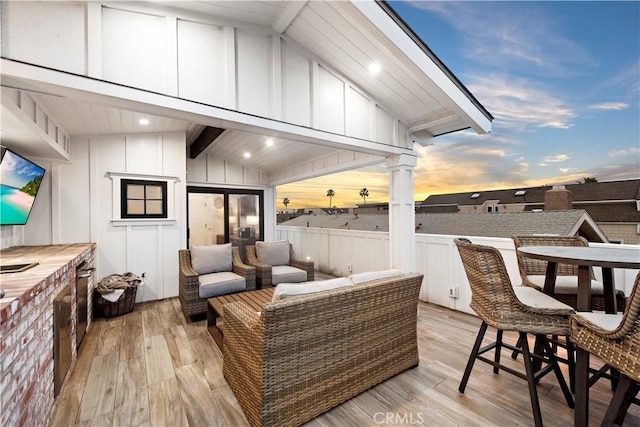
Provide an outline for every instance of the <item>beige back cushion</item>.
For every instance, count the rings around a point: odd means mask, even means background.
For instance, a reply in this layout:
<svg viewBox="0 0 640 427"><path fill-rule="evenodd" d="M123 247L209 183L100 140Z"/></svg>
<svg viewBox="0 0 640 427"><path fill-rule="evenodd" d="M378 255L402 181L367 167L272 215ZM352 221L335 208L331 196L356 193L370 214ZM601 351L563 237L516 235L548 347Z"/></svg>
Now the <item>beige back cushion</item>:
<svg viewBox="0 0 640 427"><path fill-rule="evenodd" d="M266 264L278 266L281 265L288 265L290 260L290 247L288 241L272 241L270 242L256 241L256 255L259 261Z"/></svg>
<svg viewBox="0 0 640 427"><path fill-rule="evenodd" d="M199 274L207 274L217 272L225 272L232 271L232 254L231 243L226 244L199 246L193 246L191 249L191 263L194 270Z"/></svg>
<svg viewBox="0 0 640 427"><path fill-rule="evenodd" d="M308 294L354 285L350 278L342 277L341 278L337 278L320 281L300 283L282 283L277 285L274 291L272 301L277 301L281 299Z"/></svg>
<svg viewBox="0 0 640 427"><path fill-rule="evenodd" d="M370 281L375 280L397 276L403 275L402 270L396 269L387 270L370 272L359 273L350 275L349 277L354 284L358 284L365 283Z"/></svg>

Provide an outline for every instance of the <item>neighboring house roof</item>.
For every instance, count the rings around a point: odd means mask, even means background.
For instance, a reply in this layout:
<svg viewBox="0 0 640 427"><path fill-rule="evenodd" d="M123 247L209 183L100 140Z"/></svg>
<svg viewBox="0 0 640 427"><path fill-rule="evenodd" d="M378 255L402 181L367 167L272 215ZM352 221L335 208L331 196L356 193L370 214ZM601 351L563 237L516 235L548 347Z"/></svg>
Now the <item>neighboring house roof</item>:
<svg viewBox="0 0 640 427"><path fill-rule="evenodd" d="M565 188L572 192L573 208L586 210L593 219L598 222L627 222L640 223L640 211L638 211L637 202L640 198L640 179L565 185ZM460 206L479 206L490 200L497 200L499 204L506 205L524 204L525 211L544 208L545 191L552 189L551 185L536 187L521 188L436 195L430 196L417 206L419 212L434 213L457 212Z"/></svg>
<svg viewBox="0 0 640 427"><path fill-rule="evenodd" d="M580 235L593 242L608 242L608 239L592 218L583 210L526 212L487 214L434 213L419 213L415 214L416 233L470 236L499 237L509 238L515 234L545 234L566 236L571 235ZM337 215L339 216L307 215L301 216L279 224L287 226L375 231L388 231L388 216L376 214L361 214L356 217L350 214Z"/></svg>
<svg viewBox="0 0 640 427"><path fill-rule="evenodd" d="M608 242L608 239L592 218L583 210L567 210L565 211L552 211L482 214L448 213L436 214L420 213L416 215L416 224L423 224L416 232L428 234L437 234L510 238L513 234L546 234L566 236L578 234L584 236L588 241Z"/></svg>

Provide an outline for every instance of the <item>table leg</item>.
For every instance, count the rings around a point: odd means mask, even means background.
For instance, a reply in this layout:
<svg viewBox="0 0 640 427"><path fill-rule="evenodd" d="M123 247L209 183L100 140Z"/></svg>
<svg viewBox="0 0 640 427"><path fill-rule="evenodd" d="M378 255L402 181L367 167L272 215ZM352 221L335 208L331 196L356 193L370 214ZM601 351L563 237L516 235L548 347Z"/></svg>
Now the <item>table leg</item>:
<svg viewBox="0 0 640 427"><path fill-rule="evenodd" d="M578 279L577 302L577 311L591 311L591 274L590 267L581 265L578 268Z"/></svg>
<svg viewBox="0 0 640 427"><path fill-rule="evenodd" d="M603 283L604 290L605 308L605 312L608 314L616 314L617 310L616 304L615 289L615 285L613 273L613 269L608 267L602 267Z"/></svg>
<svg viewBox="0 0 640 427"><path fill-rule="evenodd" d="M553 295L554 291L557 273L557 263L549 261L547 265L544 285L543 292L548 295Z"/></svg>
<svg viewBox="0 0 640 427"><path fill-rule="evenodd" d="M577 346L576 347L576 361L575 396L574 427L583 427L589 425L588 405L589 401L589 353L585 350Z"/></svg>

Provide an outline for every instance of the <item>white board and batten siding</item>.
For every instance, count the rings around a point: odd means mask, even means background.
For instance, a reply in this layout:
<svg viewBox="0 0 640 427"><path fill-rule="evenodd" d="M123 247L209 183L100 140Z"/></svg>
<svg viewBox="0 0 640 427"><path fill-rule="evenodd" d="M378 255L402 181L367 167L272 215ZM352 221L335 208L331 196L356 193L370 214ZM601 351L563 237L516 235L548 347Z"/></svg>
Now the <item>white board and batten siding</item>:
<svg viewBox="0 0 640 427"><path fill-rule="evenodd" d="M9 58L206 104L342 135L404 148L411 148L406 124L360 88L296 44L268 27L232 25L224 20L172 11L153 9L151 5L89 2L84 4L61 2L3 2L3 53ZM64 19L50 20L50 16L62 15ZM210 125L217 125L213 117ZM54 24L64 22L64 26Z"/></svg>

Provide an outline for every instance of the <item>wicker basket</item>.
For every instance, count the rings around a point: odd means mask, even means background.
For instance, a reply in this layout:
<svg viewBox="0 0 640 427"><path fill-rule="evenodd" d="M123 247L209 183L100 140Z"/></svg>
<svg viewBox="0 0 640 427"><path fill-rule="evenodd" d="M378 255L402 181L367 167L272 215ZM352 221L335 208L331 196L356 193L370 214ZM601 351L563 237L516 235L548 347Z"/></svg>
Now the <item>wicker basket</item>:
<svg viewBox="0 0 640 427"><path fill-rule="evenodd" d="M131 312L134 308L137 291L137 286L126 288L126 289L116 302L111 302L103 298L99 292L94 292L94 314L98 317L106 317L106 318L118 316Z"/></svg>

